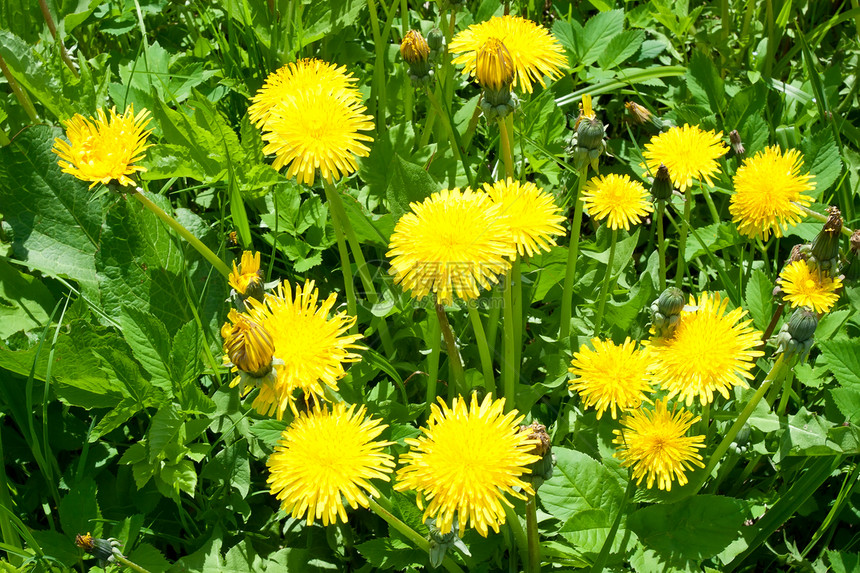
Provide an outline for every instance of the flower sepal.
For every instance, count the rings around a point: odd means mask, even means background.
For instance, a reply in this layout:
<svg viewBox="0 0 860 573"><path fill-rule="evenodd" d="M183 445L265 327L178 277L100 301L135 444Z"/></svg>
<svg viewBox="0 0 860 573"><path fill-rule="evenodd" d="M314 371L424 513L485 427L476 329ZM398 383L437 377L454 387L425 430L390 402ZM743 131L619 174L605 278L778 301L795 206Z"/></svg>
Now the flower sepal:
<svg viewBox="0 0 860 573"><path fill-rule="evenodd" d="M451 531L446 533L441 531L436 525L436 519L431 517L427 519L426 524L428 527L429 557L431 565L434 568L441 566L449 549L454 548L467 557L471 557L471 554L466 545L456 532L459 528L456 517L454 519Z"/></svg>

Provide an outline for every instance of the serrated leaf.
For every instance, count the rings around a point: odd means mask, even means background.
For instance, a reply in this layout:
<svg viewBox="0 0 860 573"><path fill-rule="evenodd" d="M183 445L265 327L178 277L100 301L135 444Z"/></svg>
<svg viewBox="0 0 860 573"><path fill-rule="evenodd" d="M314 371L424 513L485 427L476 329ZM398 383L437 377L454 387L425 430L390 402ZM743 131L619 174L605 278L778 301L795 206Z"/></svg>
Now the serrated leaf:
<svg viewBox="0 0 860 573"><path fill-rule="evenodd" d="M720 76L719 71L712 61L700 51L696 50L693 54L687 70L686 79L687 86L697 104L707 107L711 112L716 113L722 109L725 102L725 94L723 81Z"/></svg>
<svg viewBox="0 0 860 573"><path fill-rule="evenodd" d="M124 337L135 357L142 365L144 369L151 377L152 384L168 392L172 392L170 365L170 337L164 325L158 318L135 307L127 306L122 309L119 319Z"/></svg>
<svg viewBox="0 0 860 573"><path fill-rule="evenodd" d="M272 449L276 446L281 437L281 433L287 428L287 423L282 421L274 420L263 420L251 426L250 431L256 438L267 445Z"/></svg>
<svg viewBox="0 0 860 573"><path fill-rule="evenodd" d="M639 30L627 30L613 37L608 43L598 59L598 64L601 68L608 69L618 66L636 53L642 45L645 35L643 31Z"/></svg>
<svg viewBox="0 0 860 573"><path fill-rule="evenodd" d="M158 549L146 543L141 543L128 555L128 559L140 567L152 573L155 573L167 571L171 564Z"/></svg>
<svg viewBox="0 0 860 573"><path fill-rule="evenodd" d="M802 407L797 413L788 417L782 425L779 448L773 459L776 464L786 457L797 455L811 456L816 455L832 455L836 453L841 453L841 449L835 444L828 440L828 432L834 425L822 417Z"/></svg>
<svg viewBox="0 0 860 573"><path fill-rule="evenodd" d="M413 566L424 566L427 561L426 554L419 552L406 543L397 538L377 538L360 544L355 547L369 563L375 567L385 570L390 569L403 570Z"/></svg>
<svg viewBox="0 0 860 573"><path fill-rule="evenodd" d="M823 356L826 360L827 366L842 386L860 391L860 339L840 338L820 343Z"/></svg>
<svg viewBox="0 0 860 573"><path fill-rule="evenodd" d="M66 535L73 537L80 533L92 532L97 537L101 536L102 525L100 521L101 517L96 495L97 491L96 483L90 478L86 478L72 488L60 501L59 507L60 523Z"/></svg>
<svg viewBox="0 0 860 573"><path fill-rule="evenodd" d="M842 173L842 161L832 133L829 129L820 131L810 138L804 140L802 144L803 156L805 166L814 177L815 190L811 194L814 198L820 200L824 192L829 189Z"/></svg>
<svg viewBox="0 0 860 573"><path fill-rule="evenodd" d="M140 403L137 399L128 397L124 399L111 410L104 415L90 434L88 440L91 443L98 441L101 436L109 433L123 424L141 409Z"/></svg>
<svg viewBox="0 0 860 573"><path fill-rule="evenodd" d="M842 414L845 416L846 420L856 425L860 425L860 389L842 388L837 388L829 390L834 403Z"/></svg>
<svg viewBox="0 0 860 573"><path fill-rule="evenodd" d="M577 53L580 64L587 65L594 63L607 46L613 37L622 33L625 15L623 10L618 9L597 14L591 17L585 25L581 36L577 36Z"/></svg>
<svg viewBox="0 0 860 573"><path fill-rule="evenodd" d="M151 462L157 460L167 446L174 442L178 435L185 419L185 416L181 414L175 406L171 404L166 404L161 407L153 417L148 433L148 460Z"/></svg>
<svg viewBox="0 0 860 573"><path fill-rule="evenodd" d="M197 482L197 474L193 462L187 459L184 459L175 464L164 464L158 473L156 483L159 490L168 497L172 497L176 495L180 492L184 492L188 495L193 498Z"/></svg>
<svg viewBox="0 0 860 573"><path fill-rule="evenodd" d="M192 320L184 325L173 338L170 354L170 368L173 381L177 384L184 385L196 382L201 370L201 363L200 354L202 347L202 334L196 322Z"/></svg>
<svg viewBox="0 0 860 573"><path fill-rule="evenodd" d="M232 444L218 453L203 469L200 475L201 478L227 483L238 491L243 497L247 496L250 489L251 478L248 447L247 442L241 441Z"/></svg>
<svg viewBox="0 0 860 573"><path fill-rule="evenodd" d="M745 300L749 310L750 315L753 320L754 324L758 329L765 330L770 322L773 311L773 293L774 285L766 275L760 269L755 269L749 279L745 294Z"/></svg>
<svg viewBox="0 0 860 573"><path fill-rule="evenodd" d="M16 332L34 329L45 325L55 304L54 298L42 282L35 277L22 272L5 261L0 260L0 339L4 339Z"/></svg>
<svg viewBox="0 0 860 573"><path fill-rule="evenodd" d="M715 495L699 495L668 505L654 505L633 512L628 519L628 527L636 533L645 547L653 550L662 555L685 558L700 561L716 555L730 544L740 533L745 517L745 505L741 500Z"/></svg>
<svg viewBox="0 0 860 573"><path fill-rule="evenodd" d="M581 512L588 510L602 510L613 519L620 506L623 492L617 481L606 467L596 460L580 452L563 448L553 449L557 459L552 478L541 486L541 503L545 509L557 519L565 522Z"/></svg>
<svg viewBox="0 0 860 573"><path fill-rule="evenodd" d="M826 551L828 560L831 566L833 573L854 573L860 569L860 554L856 553L850 553L846 551L836 551L827 549Z"/></svg>
<svg viewBox="0 0 860 573"><path fill-rule="evenodd" d="M736 224L724 223L713 224L696 229L697 238L691 234L687 239L687 244L685 253L685 257L688 262L693 260L694 258L707 256L708 250L713 254L722 249L738 244L742 240L737 231ZM704 243L704 247L700 244L699 239Z"/></svg>

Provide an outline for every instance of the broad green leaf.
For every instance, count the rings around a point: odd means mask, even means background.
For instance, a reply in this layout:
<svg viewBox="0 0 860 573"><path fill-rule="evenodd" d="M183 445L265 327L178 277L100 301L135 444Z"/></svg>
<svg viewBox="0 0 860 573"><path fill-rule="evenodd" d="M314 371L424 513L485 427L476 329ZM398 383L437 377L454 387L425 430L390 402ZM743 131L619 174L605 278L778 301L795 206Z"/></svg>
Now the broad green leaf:
<svg viewBox="0 0 860 573"><path fill-rule="evenodd" d="M697 238L691 234L687 239L687 244L685 254L685 258L688 262L697 257L706 257L708 250L713 254L722 249L740 243L741 239L735 224L725 222L713 224L695 229L698 237L704 243L705 247L702 246Z"/></svg>
<svg viewBox="0 0 860 573"><path fill-rule="evenodd" d="M832 186L842 173L842 161L831 130L825 128L810 138L804 140L802 146L804 163L806 168L814 176L813 181L815 188L811 195L817 200L823 200L822 194Z"/></svg>
<svg viewBox="0 0 860 573"><path fill-rule="evenodd" d="M122 309L119 319L125 338L135 357L142 365L144 369L151 377L151 383L167 392L171 392L170 350L171 340L166 328L158 318L135 307L127 306Z"/></svg>
<svg viewBox="0 0 860 573"><path fill-rule="evenodd" d="M201 370L201 359L200 355L203 342L201 333L196 322L192 320L183 325L173 338L169 358L171 377L175 384L182 385L196 383Z"/></svg>
<svg viewBox="0 0 860 573"><path fill-rule="evenodd" d="M734 539L740 535L745 517L745 504L741 500L715 495L699 495L668 505L655 505L634 511L628 519L628 527L634 531L646 548L650 548L659 554L701 561L717 554L729 545Z"/></svg>
<svg viewBox="0 0 860 573"><path fill-rule="evenodd" d="M422 166L410 162L403 158L399 153L395 153L386 167L386 176L387 184L384 190L384 194L388 201L390 212L394 219L398 219L405 213L410 211L410 202L420 202L439 190L439 186Z"/></svg>
<svg viewBox="0 0 860 573"><path fill-rule="evenodd" d="M617 481L608 470L598 461L581 452L562 448L554 448L557 461L552 478L541 485L540 500L544 508L557 519L566 522L581 512L591 510L598 510L604 512L608 519L613 519L620 506L623 492Z"/></svg>
<svg viewBox="0 0 860 573"><path fill-rule="evenodd" d="M287 423L282 421L274 420L264 420L255 423L250 429L250 432L259 440L268 446L273 449L281 437L282 432L287 428Z"/></svg>
<svg viewBox="0 0 860 573"><path fill-rule="evenodd" d="M174 442L178 437L185 418L173 404L164 404L156 413L153 417L149 430L147 443L148 449L148 458L149 462L153 462L157 460L167 446Z"/></svg>
<svg viewBox="0 0 860 573"><path fill-rule="evenodd" d="M183 491L193 499L197 481L197 473L192 460L184 459L175 464L168 463L163 465L157 475L156 485L160 491L168 497L173 497Z"/></svg>
<svg viewBox="0 0 860 573"><path fill-rule="evenodd" d="M96 270L92 259L98 247L102 221L102 200L91 200L87 185L70 175L62 172L57 164L57 156L51 152L54 138L62 135L62 131L43 126L34 126L23 131L12 144L0 149L0 211L12 230L12 254L30 267L50 276L70 278L80 283L85 296L92 298L96 291ZM19 193L20 189L26 189L28 193Z"/></svg>
<svg viewBox="0 0 860 573"><path fill-rule="evenodd" d="M131 398L124 398L122 401L104 415L89 435L88 440L91 443L97 442L103 436L109 433L119 427L141 410L141 406L137 399Z"/></svg>
<svg viewBox="0 0 860 573"><path fill-rule="evenodd" d="M0 260L0 339L4 339L16 332L29 330L44 326L48 321L55 303L54 298L42 282L33 276L23 273L5 261Z"/></svg>
<svg viewBox="0 0 860 573"><path fill-rule="evenodd" d="M756 328L763 330L766 329L771 319L773 311L773 293L774 285L766 275L759 269L755 269L749 279L746 290L745 299L751 317Z"/></svg>
<svg viewBox="0 0 860 573"><path fill-rule="evenodd" d="M578 53L577 42L577 38L583 34L583 28L577 21L573 20L556 19L553 23L552 28L552 33L565 48L569 56L574 56Z"/></svg>
<svg viewBox="0 0 860 573"><path fill-rule="evenodd" d="M850 553L846 551L837 551L826 549L827 558L831 566L833 573L852 573L860 570L860 554L856 553Z"/></svg>
<svg viewBox="0 0 860 573"><path fill-rule="evenodd" d="M610 69L621 64L637 52L642 45L645 35L643 31L639 30L627 30L613 37L608 43L598 59L598 64L601 68Z"/></svg>
<svg viewBox="0 0 860 573"><path fill-rule="evenodd" d="M808 411L802 407L796 414L789 416L782 426L779 448L773 459L775 463L781 462L785 457L799 455L809 456L822 455L831 455L842 452L839 446L828 440L828 432L834 425L822 417Z"/></svg>
<svg viewBox="0 0 860 573"><path fill-rule="evenodd" d="M822 355L826 362L828 367L842 386L860 390L860 339L839 338L820 343Z"/></svg>
<svg viewBox="0 0 860 573"><path fill-rule="evenodd" d="M49 110L52 115L59 119L66 119L72 116L77 111L72 101L66 99L63 95L63 91L60 81L50 73L45 64L36 54L31 46L7 29L0 29L0 53L13 77L24 87L26 91Z"/></svg>
<svg viewBox="0 0 860 573"><path fill-rule="evenodd" d="M72 571L78 563L80 559L80 549L76 547L72 540L73 536L64 535L58 531L54 530L34 530L30 532L33 539L37 542L48 557L55 559L67 567L65 570ZM33 569L15 568L4 561L0 561L0 572L5 573L24 573Z"/></svg>
<svg viewBox="0 0 860 573"><path fill-rule="evenodd" d="M585 24L582 35L577 35L577 53L579 64L588 65L594 63L606 48L613 38L623 32L624 18L624 11L619 9L600 13L593 16Z"/></svg>
<svg viewBox="0 0 860 573"><path fill-rule="evenodd" d="M686 79L687 86L696 102L716 113L722 109L725 101L725 93L723 83L718 70L712 61L698 50L693 53L687 72Z"/></svg>
<svg viewBox="0 0 860 573"><path fill-rule="evenodd" d="M846 420L856 425L860 425L860 389L846 388L836 388L829 391L833 401L841 413L845 416Z"/></svg>
<svg viewBox="0 0 860 573"><path fill-rule="evenodd" d="M96 496L97 490L96 484L90 477L85 479L72 487L70 492L60 500L59 509L60 523L66 535L73 537L80 533L92 532L94 536L100 537L102 529L101 514Z"/></svg>
<svg viewBox="0 0 860 573"><path fill-rule="evenodd" d="M243 497L247 496L250 489L251 477L247 442L239 441L222 450L203 468L200 477L214 481L227 483L241 493Z"/></svg>
<svg viewBox="0 0 860 573"><path fill-rule="evenodd" d="M171 564L158 549L146 543L142 543L128 554L128 559L137 565L152 573L167 571Z"/></svg>
<svg viewBox="0 0 860 573"><path fill-rule="evenodd" d="M842 309L840 310L832 310L821 317L815 331L815 339L821 342L831 339L844 324L846 320L852 313L852 309Z"/></svg>
<svg viewBox="0 0 860 573"><path fill-rule="evenodd" d="M423 566L427 561L426 553L419 552L410 545L398 539L385 537L372 539L356 546L356 548L372 566L385 570L391 569L402 570L416 565Z"/></svg>

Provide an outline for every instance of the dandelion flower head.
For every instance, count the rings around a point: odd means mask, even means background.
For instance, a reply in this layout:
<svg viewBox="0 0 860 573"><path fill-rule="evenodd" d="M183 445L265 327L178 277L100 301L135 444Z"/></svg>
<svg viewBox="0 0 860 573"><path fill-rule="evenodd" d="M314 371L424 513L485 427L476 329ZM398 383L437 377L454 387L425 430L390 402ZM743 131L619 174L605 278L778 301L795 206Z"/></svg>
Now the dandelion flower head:
<svg viewBox="0 0 860 573"><path fill-rule="evenodd" d="M681 127L674 127L663 133L656 135L645 146L646 150L643 154L650 172L654 174L662 163L668 168L673 185L683 192L693 185L693 179L704 181L709 185L713 184L712 177L718 173L719 169L718 159L727 153L728 147L722 140L723 132L705 131L696 126L685 125Z"/></svg>
<svg viewBox="0 0 860 573"><path fill-rule="evenodd" d="M451 304L455 295L464 300L478 298L481 288L487 289L498 280L498 275L505 272L516 252L507 219L500 216L500 205L494 203L485 192L454 189L446 189L434 194L420 203L415 202L410 205L411 211L400 218L391 236L387 256L391 258L391 269L396 281L415 298L421 298L433 292L440 303Z"/></svg>
<svg viewBox="0 0 860 573"><path fill-rule="evenodd" d="M520 255L532 256L542 251L549 251L551 245L556 245L555 237L565 233L561 223L565 220L551 195L537 188L536 184L529 182L522 183L508 179L493 184L485 183L484 190L494 203L500 206L499 215L507 219L513 240Z"/></svg>
<svg viewBox="0 0 860 573"><path fill-rule="evenodd" d="M222 326L221 335L224 341L225 362L229 362L235 371L241 370L257 377L261 377L271 371L274 351L274 343L270 334L259 324L247 315L232 309L228 315L228 321ZM241 382L238 375L231 383L232 388Z"/></svg>
<svg viewBox="0 0 860 573"><path fill-rule="evenodd" d="M370 480L377 479L387 481L394 465L392 456L382 451L393 442L376 440L386 427L380 420L365 416L365 409L338 403L333 405L331 411L325 406L316 406L310 412L300 414L282 434L277 446L267 462L270 474L267 480L271 492L281 502L281 509L297 519L306 518L308 526L321 519L323 525L347 521L345 502L353 509L370 505L368 496L379 497L379 493Z"/></svg>
<svg viewBox="0 0 860 573"><path fill-rule="evenodd" d="M790 302L792 308L808 306L818 313L826 313L835 305L839 298L837 291L843 286L840 277L831 277L811 269L806 261L802 259L790 264L783 269L779 276L778 281L782 289L784 298Z"/></svg>
<svg viewBox="0 0 860 573"><path fill-rule="evenodd" d="M583 202L590 216L599 222L606 219L610 228L614 230L621 228L629 231L631 224L639 224L645 215L653 211L649 193L640 182L632 180L626 175L609 174L592 178L586 185L583 191Z"/></svg>
<svg viewBox="0 0 860 573"><path fill-rule="evenodd" d="M742 235L766 240L772 231L778 238L782 236L786 229L797 224L803 215L803 211L800 206L808 206L812 200L805 192L813 191L812 176L808 174L801 174L803 161L800 152L796 150L789 150L783 153L778 146L771 146L744 161L733 178L735 191L731 198L729 210Z"/></svg>
<svg viewBox="0 0 860 573"><path fill-rule="evenodd" d="M249 287L261 283L260 264L260 252L244 251L241 257L240 264L238 268L234 260L233 265L233 269L228 278L229 285L239 293L245 294Z"/></svg>
<svg viewBox="0 0 860 573"><path fill-rule="evenodd" d="M532 93L532 85L535 81L545 86L543 75L554 79L562 76L563 72L567 67L567 59L563 48L556 38L544 28L529 20L516 16L507 15L502 17L494 17L484 22L472 25L454 37L449 48L452 54L460 54L452 60L454 64L464 64L463 73L472 76L476 74L478 54L490 38L503 42L512 59L515 75L513 85L528 93Z"/></svg>
<svg viewBox="0 0 860 573"><path fill-rule="evenodd" d="M279 420L288 406L297 415L295 390L300 390L308 402L323 401L326 386L337 391L337 381L345 375L344 363L359 361L360 356L353 351L362 348L355 343L363 336L359 334L346 334L356 319L342 311L330 316L336 301L335 293L318 304L318 292L312 280L301 286L296 286L293 294L289 283L281 283L273 294L267 292L263 302L252 299L245 301L250 307L249 316L270 334L274 343L275 368L277 375L274 382L262 384L253 406L264 415L275 414Z"/></svg>
<svg viewBox="0 0 860 573"><path fill-rule="evenodd" d="M533 494L533 488L520 477L531 472L528 466L541 458L530 453L538 441L519 431L519 422L524 418L515 411L504 414L504 399L493 400L488 394L480 405L474 393L468 408L463 397L457 397L450 409L442 400L432 406L430 417L419 438L405 440L411 450L401 457L402 466L398 473L395 491L416 490L419 508L424 510L424 519L434 517L441 532L451 532L456 514L459 526L458 534L462 536L468 524L485 538L490 528L498 533L500 525L505 523L504 505L512 507L505 494L525 500L525 494Z"/></svg>
<svg viewBox="0 0 860 573"><path fill-rule="evenodd" d="M609 409L614 420L616 413L639 407L643 401L650 402L645 393L652 391L652 379L649 373L651 361L647 351L636 347L636 343L627 338L622 345L616 345L613 341L594 338L591 342L593 350L584 344L574 355L570 371L575 377L569 384L570 390L579 392L585 408L594 407L597 411L597 419L601 418L604 412Z"/></svg>
<svg viewBox="0 0 860 573"><path fill-rule="evenodd" d="M683 310L673 334L667 338L652 338L648 347L652 358L652 375L669 393L667 398L671 399L676 396L690 406L697 397L702 405L709 404L714 400L714 392L719 392L724 398L729 398L729 390L737 385L747 387L746 379L752 379L751 369L756 358L764 354L756 348L761 344L761 333L750 327L751 319L743 320L746 313L741 307L727 312L728 299L722 299L718 293L712 294L704 291L699 298L698 304L691 296L690 303L692 310Z"/></svg>
<svg viewBox="0 0 860 573"><path fill-rule="evenodd" d="M652 488L656 480L659 489L670 491L673 479L683 486L688 482L685 472L695 466L704 467L701 455L697 452L704 447L705 436L685 436L692 425L700 419L685 410L674 408L670 413L663 401L657 400L653 410L645 408L633 411L623 417L621 430L613 430L616 437L612 442L618 446L615 457L622 460L622 467L633 467L632 478L637 480L637 486L645 479L648 488Z"/></svg>
<svg viewBox="0 0 860 573"><path fill-rule="evenodd" d="M64 173L68 173L81 180L91 182L90 189L99 183L107 184L115 179L122 186L134 185L134 181L128 177L134 173L147 171L145 167L135 164L144 158L145 152L151 145L146 142L151 131L145 131L149 119L149 112L145 109L136 114L131 105L123 115L117 115L115 107L110 109L110 118L101 107L97 110L96 117L87 118L79 114L64 122L68 141L58 138L54 140L53 152L59 156L58 163Z"/></svg>

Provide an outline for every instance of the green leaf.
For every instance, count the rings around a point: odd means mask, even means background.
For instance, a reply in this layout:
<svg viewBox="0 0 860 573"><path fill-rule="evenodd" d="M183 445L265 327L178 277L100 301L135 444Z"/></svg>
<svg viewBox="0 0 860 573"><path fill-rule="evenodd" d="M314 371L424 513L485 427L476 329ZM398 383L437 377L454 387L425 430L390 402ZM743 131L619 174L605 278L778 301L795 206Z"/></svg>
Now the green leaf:
<svg viewBox="0 0 860 573"><path fill-rule="evenodd" d="M608 43L598 59L598 64L601 68L608 69L618 66L636 53L643 43L645 36L644 32L640 30L627 30L613 37Z"/></svg>
<svg viewBox="0 0 860 573"><path fill-rule="evenodd" d="M54 138L62 135L62 131L43 126L34 126L25 130L9 145L0 149L0 210L12 231L12 254L30 267L50 276L66 277L79 282L85 295L92 298L96 290L96 271L93 260L99 240L102 221L102 201L92 201L86 185L71 175L63 173L57 164L57 156L51 152ZM26 189L28 193L19 193L20 189Z"/></svg>
<svg viewBox="0 0 860 573"><path fill-rule="evenodd" d="M427 559L425 554L415 549L410 545L397 538L376 538L357 545L356 548L367 561L375 567L385 570L389 569L402 570L419 565L424 565Z"/></svg>
<svg viewBox="0 0 860 573"><path fill-rule="evenodd" d="M579 64L588 65L594 63L606 48L613 38L623 32L624 16L624 10L618 9L597 14L591 17L585 25L582 34L577 36L577 52Z"/></svg>
<svg viewBox="0 0 860 573"><path fill-rule="evenodd" d="M828 390L833 400L833 401L841 413L845 416L846 420L856 425L860 425L860 389L842 388Z"/></svg>
<svg viewBox="0 0 860 573"><path fill-rule="evenodd" d="M705 246L701 245L696 237L691 235L687 237L687 244L685 254L685 258L688 262L698 257L706 256L709 250L712 254L722 249L740 243L741 239L735 224L723 222L702 227L696 229L696 233Z"/></svg>
<svg viewBox="0 0 860 573"><path fill-rule="evenodd" d="M247 442L239 441L222 450L203 468L200 477L214 481L227 483L240 492L243 497L247 496L250 489L251 477Z"/></svg>
<svg viewBox="0 0 860 573"><path fill-rule="evenodd" d="M753 271L747 284L745 295L745 299L755 326L762 330L766 329L771 319L773 311L773 293L774 285L767 276L759 268Z"/></svg>
<svg viewBox="0 0 860 573"><path fill-rule="evenodd" d="M169 361L172 380L177 384L182 385L195 383L201 371L201 362L200 355L203 342L201 333L196 322L192 320L184 325L173 338Z"/></svg>
<svg viewBox="0 0 860 573"><path fill-rule="evenodd" d="M563 448L553 448L558 461L551 479L542 484L540 499L544 508L556 518L565 522L582 512L596 510L604 512L608 519L613 519L619 508L624 492L611 472L598 461L580 452Z"/></svg>
<svg viewBox="0 0 860 573"><path fill-rule="evenodd" d="M178 496L179 492L184 492L193 498L197 482L197 473L192 460L184 459L175 464L164 464L157 476L156 484L159 490L168 497Z"/></svg>
<svg viewBox="0 0 860 573"><path fill-rule="evenodd" d="M102 531L101 514L96 497L97 490L96 483L89 477L72 487L70 492L61 499L59 506L60 523L65 533L71 537L81 533L92 532L94 536L99 537Z"/></svg>
<svg viewBox="0 0 860 573"><path fill-rule="evenodd" d="M128 559L135 564L152 573L157 573L167 571L171 564L158 549L146 543L139 544L128 556Z"/></svg>
<svg viewBox="0 0 860 573"><path fill-rule="evenodd" d="M828 367L842 386L860 391L860 339L839 338L821 343L822 356L826 361Z"/></svg>
<svg viewBox="0 0 860 573"><path fill-rule="evenodd" d="M827 557L832 569L833 573L852 573L860 570L860 554L843 551L828 550L826 550Z"/></svg>
<svg viewBox="0 0 860 573"><path fill-rule="evenodd" d="M274 420L264 420L254 424L249 431L259 440L268 446L273 450L280 438L282 433L287 427L287 423L282 421Z"/></svg>
<svg viewBox="0 0 860 573"><path fill-rule="evenodd" d="M55 302L50 292L41 281L32 276L21 272L6 261L0 260L0 339L4 339L16 332L34 329L45 325L48 321Z"/></svg>
<svg viewBox="0 0 860 573"><path fill-rule="evenodd" d="M834 425L822 417L802 407L797 413L788 417L782 426L779 448L773 459L775 463L781 462L785 457L800 455L809 456L820 455L824 456L842 452L839 446L828 440L828 432Z"/></svg>
<svg viewBox="0 0 860 573"><path fill-rule="evenodd" d="M661 555L684 558L700 561L712 557L720 552L739 536L745 517L745 505L741 500L715 495L699 495L668 505L655 505L638 510L631 514L628 520L628 527L634 531L646 548L652 549Z"/></svg>
<svg viewBox="0 0 860 573"><path fill-rule="evenodd" d="M812 197L818 200L822 200L822 194L830 188L842 174L842 162L839 151L834 139L832 131L828 129L820 131L810 138L805 138L802 143L803 158L805 166L814 177L815 190L811 193Z"/></svg>
<svg viewBox="0 0 860 573"><path fill-rule="evenodd" d="M158 318L135 307L127 306L122 309L119 320L126 340L136 359L142 364L145 371L150 374L152 384L168 392L172 392L170 365L170 337L164 325Z"/></svg>
<svg viewBox="0 0 860 573"><path fill-rule="evenodd" d="M109 433L119 427L141 410L140 402L133 398L125 398L111 410L105 414L89 435L88 441L91 443L97 442L102 436Z"/></svg>
<svg viewBox="0 0 860 573"><path fill-rule="evenodd" d="M439 186L421 165L411 163L396 153L387 168L386 173L388 184L385 190L385 195L389 202L390 212L396 220L405 213L410 211L409 203L420 202L439 190Z"/></svg>
<svg viewBox="0 0 860 573"><path fill-rule="evenodd" d="M161 407L153 417L149 430L147 443L148 449L148 458L149 462L153 462L158 459L167 446L175 442L183 425L185 418L173 404L166 404Z"/></svg>
<svg viewBox="0 0 860 573"><path fill-rule="evenodd" d="M686 76L687 86L697 104L704 106L716 113L722 109L725 102L725 90L719 71L712 61L697 49L691 59Z"/></svg>

